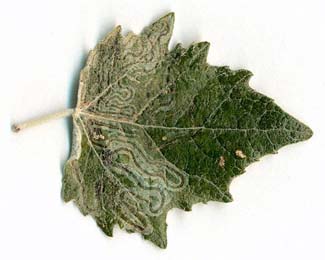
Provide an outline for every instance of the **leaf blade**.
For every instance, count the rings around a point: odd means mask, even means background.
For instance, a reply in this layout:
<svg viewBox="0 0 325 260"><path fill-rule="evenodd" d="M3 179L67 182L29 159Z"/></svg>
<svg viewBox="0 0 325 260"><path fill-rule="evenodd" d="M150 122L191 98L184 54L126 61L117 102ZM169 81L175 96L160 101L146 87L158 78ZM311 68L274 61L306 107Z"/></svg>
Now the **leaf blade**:
<svg viewBox="0 0 325 260"><path fill-rule="evenodd" d="M246 166L255 161L266 154L273 153L285 145L310 138L313 132L305 125L286 113L269 98L252 90L248 84L252 73L246 70L233 71L226 67L217 67L209 65L206 60L210 43L204 42L193 44L187 49L178 45L168 53L168 46L174 25L174 14L170 13L149 26L138 36L132 33L123 37L119 26L100 42L90 54L86 66L81 73L77 112L74 116L74 135L71 157L66 163L62 190L64 201L74 200L83 214L91 214L101 229L109 236L113 236L113 228L116 224L130 232L137 232L163 249L167 246L166 227L166 216L168 211L175 207L190 211L194 203L213 201L232 202L229 186L233 178L243 173Z"/></svg>

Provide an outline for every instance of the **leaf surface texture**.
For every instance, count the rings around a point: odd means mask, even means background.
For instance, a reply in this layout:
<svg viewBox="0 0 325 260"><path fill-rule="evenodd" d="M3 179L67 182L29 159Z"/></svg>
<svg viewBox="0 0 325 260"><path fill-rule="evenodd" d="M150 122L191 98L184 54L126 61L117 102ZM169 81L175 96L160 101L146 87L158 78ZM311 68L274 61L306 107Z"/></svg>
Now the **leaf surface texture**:
<svg viewBox="0 0 325 260"><path fill-rule="evenodd" d="M96 221L99 227L109 236L113 236L113 228L116 224L130 232L139 232L145 238L162 248L167 247L166 224L167 212L174 207L189 211L194 203L213 201L229 202L233 199L229 191L230 182L234 177L243 173L246 166L267 154L274 153L283 146L308 139L313 132L305 125L286 113L269 98L251 89L248 84L252 73L246 70L232 70L227 67L218 67L209 65L206 60L208 54L209 42L194 43L188 48L184 48L179 44L169 52L168 47L174 24L174 14L170 13L144 29L140 35L129 33L123 37L119 26L106 36L90 53L85 67L81 72L78 98L77 111L73 117L74 129L72 153L65 166L63 181L63 197L65 201L73 200L84 215L90 214Z"/></svg>

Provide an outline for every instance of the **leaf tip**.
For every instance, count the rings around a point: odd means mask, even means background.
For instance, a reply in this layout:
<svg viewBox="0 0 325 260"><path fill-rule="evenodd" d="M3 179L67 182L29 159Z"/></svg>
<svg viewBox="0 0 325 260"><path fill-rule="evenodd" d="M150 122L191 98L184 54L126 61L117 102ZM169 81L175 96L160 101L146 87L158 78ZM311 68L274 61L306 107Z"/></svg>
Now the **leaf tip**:
<svg viewBox="0 0 325 260"><path fill-rule="evenodd" d="M233 198L229 191L227 191L222 198L222 200L221 201L225 203L228 203L233 202Z"/></svg>
<svg viewBox="0 0 325 260"><path fill-rule="evenodd" d="M115 30L118 34L119 33L122 31L122 26L121 25L117 25L115 28Z"/></svg>
<svg viewBox="0 0 325 260"><path fill-rule="evenodd" d="M174 12L170 12L168 13L164 16L160 18L155 22L158 23L166 23L171 26L172 29L175 21L175 14Z"/></svg>
<svg viewBox="0 0 325 260"><path fill-rule="evenodd" d="M313 136L313 130L308 126L297 119L293 117L291 119L293 123L292 122L293 127L292 125L293 136L292 136L295 140L295 142L299 142L308 140L309 139Z"/></svg>
<svg viewBox="0 0 325 260"><path fill-rule="evenodd" d="M164 18L170 20L174 22L175 18L175 13L174 12L171 12L167 13L163 18L162 16L162 20Z"/></svg>
<svg viewBox="0 0 325 260"><path fill-rule="evenodd" d="M304 135L303 136L303 140L307 140L311 138L313 135L314 134L312 129L306 125L302 125L304 126L304 132L303 130Z"/></svg>

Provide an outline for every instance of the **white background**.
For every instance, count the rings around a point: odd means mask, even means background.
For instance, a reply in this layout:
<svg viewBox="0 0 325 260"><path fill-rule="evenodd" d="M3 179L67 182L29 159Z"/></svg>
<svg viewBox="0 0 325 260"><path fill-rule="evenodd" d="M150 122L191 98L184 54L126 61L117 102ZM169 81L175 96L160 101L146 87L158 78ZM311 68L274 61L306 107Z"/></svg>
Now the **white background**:
<svg viewBox="0 0 325 260"><path fill-rule="evenodd" d="M145 1L101 0L77 1L21 0L1 1L0 10L0 89L0 259L180 259L273 259L325 259L324 249L325 219L325 151L324 101L325 97L325 31L325 5L323 0L293 1L255 1L151 0ZM64 204L60 198L62 167L69 154L71 128L67 119L55 121L17 134L10 132L10 125L14 122L73 106L80 69L84 64L87 53L101 38L117 24L121 24L125 32L132 30L137 33L145 26L168 11L176 12L176 22L171 47L180 42L188 46L191 42L205 40L211 43L208 62L215 65L229 65L232 69L247 68L255 74L250 83L253 88L273 98L284 109L310 126L315 131L312 140L282 148L277 155L265 156L261 161L250 166L245 174L235 179L231 186L234 202L229 204L211 202L206 205L200 204L194 206L192 213L173 209L168 215L168 249L162 250L145 241L137 234L130 234L115 228L113 238L105 237L90 217L83 217L72 203Z"/></svg>

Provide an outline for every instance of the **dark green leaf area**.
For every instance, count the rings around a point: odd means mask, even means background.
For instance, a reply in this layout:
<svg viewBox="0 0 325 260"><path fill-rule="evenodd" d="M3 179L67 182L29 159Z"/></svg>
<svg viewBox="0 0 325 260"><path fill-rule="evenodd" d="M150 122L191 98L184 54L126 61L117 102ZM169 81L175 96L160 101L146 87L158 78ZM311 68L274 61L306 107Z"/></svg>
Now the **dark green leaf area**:
<svg viewBox="0 0 325 260"><path fill-rule="evenodd" d="M226 67L211 67L206 62L208 43L199 43L193 45L187 50L178 46L171 52L172 60L169 70L169 89L155 100L152 106L143 113L138 122L145 125L150 125L146 129L167 159L189 174L189 187L183 191L186 195L184 201L180 204L185 208L196 202L214 200L227 202L232 200L228 190L231 179L236 176L243 173L246 166L266 154L274 153L280 148L285 145L308 139L312 133L310 129L286 113L269 98L252 90L247 83L252 75L248 70L233 71Z"/></svg>

